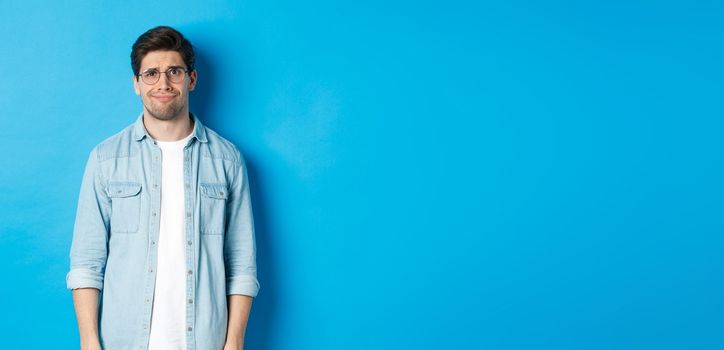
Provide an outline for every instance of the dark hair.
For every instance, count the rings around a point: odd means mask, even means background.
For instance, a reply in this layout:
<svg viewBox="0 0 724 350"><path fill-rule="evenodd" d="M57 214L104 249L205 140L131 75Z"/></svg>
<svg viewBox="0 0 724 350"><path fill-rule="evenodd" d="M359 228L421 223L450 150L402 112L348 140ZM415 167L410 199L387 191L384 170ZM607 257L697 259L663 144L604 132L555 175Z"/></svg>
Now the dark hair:
<svg viewBox="0 0 724 350"><path fill-rule="evenodd" d="M179 32L173 28L166 26L158 26L147 31L140 36L132 46L131 59L131 63L134 74L138 80L138 76L142 60L149 52L156 51L177 51L181 56L189 71L194 71L195 57L193 47L189 41Z"/></svg>

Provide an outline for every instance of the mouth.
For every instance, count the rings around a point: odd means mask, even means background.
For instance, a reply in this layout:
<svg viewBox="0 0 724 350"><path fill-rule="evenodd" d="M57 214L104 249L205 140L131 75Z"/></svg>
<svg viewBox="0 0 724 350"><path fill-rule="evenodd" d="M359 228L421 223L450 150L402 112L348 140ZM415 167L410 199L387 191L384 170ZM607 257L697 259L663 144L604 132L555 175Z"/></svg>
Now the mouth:
<svg viewBox="0 0 724 350"><path fill-rule="evenodd" d="M166 102L172 100L177 95L152 95L152 98L162 102Z"/></svg>

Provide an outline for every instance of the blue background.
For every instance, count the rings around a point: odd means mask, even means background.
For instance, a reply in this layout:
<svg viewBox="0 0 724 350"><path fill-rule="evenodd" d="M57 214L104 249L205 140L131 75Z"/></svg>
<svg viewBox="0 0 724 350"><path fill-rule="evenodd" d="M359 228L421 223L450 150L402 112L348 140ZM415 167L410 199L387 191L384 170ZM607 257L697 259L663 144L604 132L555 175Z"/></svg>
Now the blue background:
<svg viewBox="0 0 724 350"><path fill-rule="evenodd" d="M197 46L199 83L190 106L207 124L238 145L247 157L257 229L260 294L253 304L246 349L724 349L724 221L722 110L724 44L721 1L516 1L484 2L366 1L352 4L335 1L181 1L169 2L125 1L4 2L0 14L0 119L0 267L0 332L4 349L77 348L78 337L70 292L64 288L77 198L85 159L93 146L134 121L142 107L131 86L130 46L140 33L162 23L180 29Z"/></svg>

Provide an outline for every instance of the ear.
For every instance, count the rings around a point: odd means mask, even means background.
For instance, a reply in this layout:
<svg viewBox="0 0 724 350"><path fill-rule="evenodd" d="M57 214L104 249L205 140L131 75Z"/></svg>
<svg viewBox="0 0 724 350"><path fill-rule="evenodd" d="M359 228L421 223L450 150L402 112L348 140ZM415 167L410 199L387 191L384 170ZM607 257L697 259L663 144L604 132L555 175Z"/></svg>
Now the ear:
<svg viewBox="0 0 724 350"><path fill-rule="evenodd" d="M134 90L136 94L136 95L140 96L141 94L138 78L137 76L134 76L132 77Z"/></svg>
<svg viewBox="0 0 724 350"><path fill-rule="evenodd" d="M197 81L197 71L195 70L189 73L189 78L190 78L188 90L192 92L195 88Z"/></svg>

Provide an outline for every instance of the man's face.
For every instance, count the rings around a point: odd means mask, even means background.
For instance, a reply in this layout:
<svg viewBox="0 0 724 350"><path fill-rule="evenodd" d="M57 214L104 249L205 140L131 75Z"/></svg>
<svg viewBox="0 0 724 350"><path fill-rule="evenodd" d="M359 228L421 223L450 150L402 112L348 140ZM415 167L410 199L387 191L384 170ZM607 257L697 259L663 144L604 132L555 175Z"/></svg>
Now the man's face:
<svg viewBox="0 0 724 350"><path fill-rule="evenodd" d="M141 74L154 69L159 80L151 85L145 83L143 79L134 77L134 91L141 97L144 108L144 114L160 120L171 120L188 115L188 93L194 89L196 82L196 70L183 75L183 79L177 83L172 82L164 72L175 67L185 70L187 68L180 54L175 51L151 51L142 60L139 72Z"/></svg>

